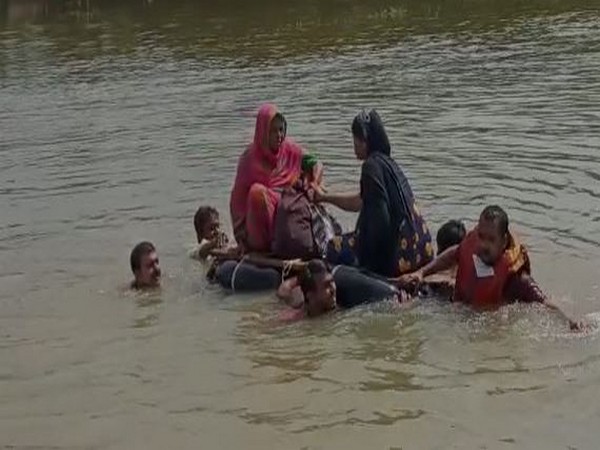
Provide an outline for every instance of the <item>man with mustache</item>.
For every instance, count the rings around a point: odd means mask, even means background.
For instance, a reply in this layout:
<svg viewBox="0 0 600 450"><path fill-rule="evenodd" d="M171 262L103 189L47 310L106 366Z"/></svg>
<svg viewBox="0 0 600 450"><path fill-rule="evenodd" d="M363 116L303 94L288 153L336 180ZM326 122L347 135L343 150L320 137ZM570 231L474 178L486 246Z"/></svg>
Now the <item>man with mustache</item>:
<svg viewBox="0 0 600 450"><path fill-rule="evenodd" d="M149 242L141 242L135 246L130 255L130 263L131 269L135 277L131 284L131 288L138 290L152 288L156 288L160 286L161 270L159 264L159 260L155 246Z"/></svg>
<svg viewBox="0 0 600 450"><path fill-rule="evenodd" d="M570 319L557 306L550 302L531 276L530 260L526 249L509 230L509 220L505 211L500 206L488 206L481 213L478 224L464 239L460 244L448 248L433 261L417 271L399 278L397 283L402 287L418 288L425 277L456 267L457 268L453 301L465 303L478 310L494 309L504 304L517 301L541 303L563 316L568 322L572 330L580 330L581 324Z"/></svg>

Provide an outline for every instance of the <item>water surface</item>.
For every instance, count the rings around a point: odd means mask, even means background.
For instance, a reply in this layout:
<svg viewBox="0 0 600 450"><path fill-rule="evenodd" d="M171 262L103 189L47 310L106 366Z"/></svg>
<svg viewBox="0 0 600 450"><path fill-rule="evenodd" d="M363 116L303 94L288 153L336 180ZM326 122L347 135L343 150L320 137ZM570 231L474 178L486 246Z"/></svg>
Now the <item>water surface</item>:
<svg viewBox="0 0 600 450"><path fill-rule="evenodd" d="M9 448L258 448L298 449L597 448L599 411L596 399L600 370L600 353L595 331L576 338L557 318L536 307L513 307L481 316L432 301L405 312L384 304L305 323L284 326L275 320L280 308L272 296L229 296L205 284L200 267L185 256L193 241L192 216L199 204L215 204L228 225L227 204L237 157L251 137L255 110L265 99L278 103L288 117L290 135L324 159L328 185L343 190L355 188L360 167L353 157L349 123L360 107L377 107L386 122L397 160L407 172L432 228L453 217L471 222L486 203L502 203L532 252L535 276L566 311L594 322L599 309L600 239L600 26L598 1L426 0L228 1L84 1L0 0L0 286L0 445ZM144 238L157 243L166 279L161 293L138 295L125 292L130 247ZM345 225L351 228L354 217L342 214Z"/></svg>

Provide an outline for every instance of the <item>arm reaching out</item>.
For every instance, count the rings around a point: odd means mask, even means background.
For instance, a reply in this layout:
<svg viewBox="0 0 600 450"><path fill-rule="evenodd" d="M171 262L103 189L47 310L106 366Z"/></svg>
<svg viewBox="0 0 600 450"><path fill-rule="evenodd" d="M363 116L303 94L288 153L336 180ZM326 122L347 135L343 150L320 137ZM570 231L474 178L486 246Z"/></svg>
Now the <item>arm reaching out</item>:
<svg viewBox="0 0 600 450"><path fill-rule="evenodd" d="M362 201L359 193L337 194L328 194L322 186L323 176L323 165L317 161L315 157L308 154L304 156L303 165L303 169L308 170L310 175L309 180L309 196L314 203L329 203L345 211L352 212L359 212L362 207Z"/></svg>
<svg viewBox="0 0 600 450"><path fill-rule="evenodd" d="M565 313L557 305L553 303L546 299L543 304L548 308L554 311L561 317L568 322L570 330L575 331L580 331L584 328L584 324L580 321L574 320Z"/></svg>
<svg viewBox="0 0 600 450"><path fill-rule="evenodd" d="M431 262L419 270L422 272L423 277L436 274L454 267L457 262L458 250L459 246L456 245L449 248Z"/></svg>
<svg viewBox="0 0 600 450"><path fill-rule="evenodd" d="M530 303L539 303L544 305L551 310L555 312L568 323L571 330L576 331L580 331L583 327L582 323L574 320L564 313L561 308L549 300L537 283L530 275L524 274L512 277L507 286L506 291L506 298L510 301L520 301Z"/></svg>
<svg viewBox="0 0 600 450"><path fill-rule="evenodd" d="M458 250L458 244L449 248L427 265L412 273L400 277L395 280L399 287L404 288L410 287L413 290L418 290L419 286L422 284L425 277L439 273L449 269L455 266L457 262Z"/></svg>
<svg viewBox="0 0 600 450"><path fill-rule="evenodd" d="M362 207L362 200L359 193L333 194L328 194L320 189L315 189L314 194L314 201L318 203L329 203L345 211L352 212L359 212Z"/></svg>

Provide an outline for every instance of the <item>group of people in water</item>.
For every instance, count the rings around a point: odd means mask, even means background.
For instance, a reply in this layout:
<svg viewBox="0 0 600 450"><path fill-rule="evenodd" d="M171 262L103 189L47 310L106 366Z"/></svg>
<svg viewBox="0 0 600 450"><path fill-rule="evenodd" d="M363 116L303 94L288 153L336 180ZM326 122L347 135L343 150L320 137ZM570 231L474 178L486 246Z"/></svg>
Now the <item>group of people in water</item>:
<svg viewBox="0 0 600 450"><path fill-rule="evenodd" d="M193 220L199 246L194 254L198 259L210 261L212 277L223 260L232 259L238 261L248 255L292 255L305 260L292 271L284 271L276 285L278 295L295 307L292 318L320 316L339 308L348 308L363 303L386 299L407 302L425 293L435 292L453 301L467 304L476 309L492 309L514 301L542 303L567 319L571 329L579 329L581 324L569 318L546 297L531 276L530 258L525 247L510 230L508 214L500 207L494 205L484 208L475 227L468 232L460 221L450 221L440 228L436 236L437 256L427 222L420 212L406 176L391 155L391 146L381 118L375 110L359 112L351 126L355 155L362 163L359 187L354 192L342 194L323 188L323 167L317 158L288 137L286 119L273 104L265 104L258 111L254 138L240 158L230 201L230 209L235 245L230 245L227 235L221 231L218 211L210 206L200 207ZM131 268L135 277L131 287L140 289L159 286L161 273L156 248L150 242L141 242L131 252ZM327 204L358 214L355 230L346 234L322 205ZM298 236L309 236L310 242L306 246Z"/></svg>

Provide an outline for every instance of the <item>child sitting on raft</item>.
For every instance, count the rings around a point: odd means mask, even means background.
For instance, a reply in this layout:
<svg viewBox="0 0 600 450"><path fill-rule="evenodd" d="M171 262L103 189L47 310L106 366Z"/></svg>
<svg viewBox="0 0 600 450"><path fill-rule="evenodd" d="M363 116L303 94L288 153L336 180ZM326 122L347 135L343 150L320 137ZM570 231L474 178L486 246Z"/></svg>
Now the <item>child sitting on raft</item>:
<svg viewBox="0 0 600 450"><path fill-rule="evenodd" d="M478 224L464 239L460 244L449 247L433 261L417 271L399 278L399 286L406 288L419 286L425 277L451 269L456 268L455 285L452 301L465 303L479 310L497 308L504 304L519 301L530 303L540 303L555 311L567 320L572 330L579 330L582 325L566 316L559 307L550 302L531 276L530 260L526 249L509 230L509 220L505 211L498 206L488 206L481 213Z"/></svg>
<svg viewBox="0 0 600 450"><path fill-rule="evenodd" d="M220 226L219 214L217 210L210 206L201 206L194 215L194 226L197 238L198 247L193 253L193 259L206 260L210 254L211 251L219 249L225 249L229 241L227 235L221 231Z"/></svg>
<svg viewBox="0 0 600 450"><path fill-rule="evenodd" d="M219 251L225 252L235 256L238 252L238 247L228 247L229 240L227 236L220 228L219 214L217 210L210 206L201 206L197 211L194 217L194 226L197 238L198 248L192 252L192 258L208 263L208 269L206 273L207 280L215 281L216 272L219 265L219 260L211 256L212 252Z"/></svg>

